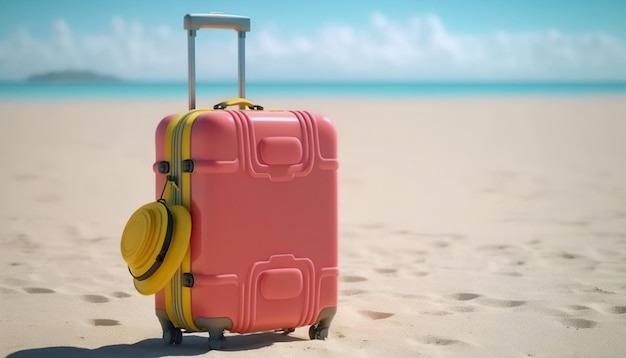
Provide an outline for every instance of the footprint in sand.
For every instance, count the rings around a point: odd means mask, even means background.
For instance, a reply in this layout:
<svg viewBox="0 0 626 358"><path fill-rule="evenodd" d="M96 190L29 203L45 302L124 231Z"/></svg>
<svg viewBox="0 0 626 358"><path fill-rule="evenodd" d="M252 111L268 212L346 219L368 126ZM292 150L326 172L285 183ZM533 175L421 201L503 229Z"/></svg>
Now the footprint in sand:
<svg viewBox="0 0 626 358"><path fill-rule="evenodd" d="M131 295L125 292L113 292L111 295L116 298L124 298L131 297Z"/></svg>
<svg viewBox="0 0 626 358"><path fill-rule="evenodd" d="M560 322L568 328L571 327L578 329L587 329L595 327L598 324L594 321L580 318L565 318L560 320Z"/></svg>
<svg viewBox="0 0 626 358"><path fill-rule="evenodd" d="M615 292L604 290L600 288L596 287L586 287L580 290L580 291L584 293L589 293L608 294L615 294Z"/></svg>
<svg viewBox="0 0 626 358"><path fill-rule="evenodd" d="M398 270L397 269L389 268L379 268L374 270L377 271L375 272L382 274L386 274L388 275L397 273Z"/></svg>
<svg viewBox="0 0 626 358"><path fill-rule="evenodd" d="M367 292L368 291L357 289L350 289L346 290L342 290L341 293L342 295L346 296L350 296L362 294Z"/></svg>
<svg viewBox="0 0 626 358"><path fill-rule="evenodd" d="M394 315L393 313L382 312L365 310L361 310L360 313L365 316L374 320L386 319Z"/></svg>
<svg viewBox="0 0 626 358"><path fill-rule="evenodd" d="M92 319L91 322L94 326L113 326L120 325L120 322L116 320L108 319Z"/></svg>
<svg viewBox="0 0 626 358"><path fill-rule="evenodd" d="M443 346L459 344L464 344L464 342L459 340L452 339L434 336L423 336L425 337L420 337L416 340L424 344L433 345L439 345Z"/></svg>
<svg viewBox="0 0 626 358"><path fill-rule="evenodd" d="M479 303L479 304L492 307L505 308L517 307L525 304L526 302L527 301L515 300L502 300L484 297L476 301Z"/></svg>
<svg viewBox="0 0 626 358"><path fill-rule="evenodd" d="M479 247L478 250L485 251L497 251L495 252L504 251L512 251L517 249L517 247L512 245L500 244L498 245L484 245Z"/></svg>
<svg viewBox="0 0 626 358"><path fill-rule="evenodd" d="M476 307L470 306L454 306L456 307L451 307L450 309L456 312L463 313L468 313L476 311Z"/></svg>
<svg viewBox="0 0 626 358"><path fill-rule="evenodd" d="M81 298L86 301L92 303L104 303L109 301L109 299L107 297L99 295L85 295L81 296Z"/></svg>
<svg viewBox="0 0 626 358"><path fill-rule="evenodd" d="M385 224L381 223L371 223L369 224L361 225L360 227L367 230L378 230L383 229L387 226Z"/></svg>
<svg viewBox="0 0 626 358"><path fill-rule="evenodd" d="M448 297L454 300L462 301L466 301L475 299L479 297L481 297L481 295L472 293L455 293L448 296Z"/></svg>
<svg viewBox="0 0 626 358"><path fill-rule="evenodd" d="M340 281L350 283L367 281L368 279L364 277L360 276L341 276L340 279Z"/></svg>
<svg viewBox="0 0 626 358"><path fill-rule="evenodd" d="M30 294L44 294L55 293L55 291L51 289L46 288L30 287L27 287L23 288L23 290Z"/></svg>
<svg viewBox="0 0 626 358"><path fill-rule="evenodd" d="M576 311L589 310L590 308L590 307L582 305L572 305L568 307L570 309Z"/></svg>
<svg viewBox="0 0 626 358"><path fill-rule="evenodd" d="M607 312L614 314L622 314L626 313L626 306L615 306L608 308Z"/></svg>
<svg viewBox="0 0 626 358"><path fill-rule="evenodd" d="M410 230L403 229L400 229L396 230L391 230L391 233L395 235L410 236L415 236L416 234L416 233Z"/></svg>
<svg viewBox="0 0 626 358"><path fill-rule="evenodd" d="M391 295L396 298L405 299L415 299L419 297L418 295L413 294L395 293Z"/></svg>
<svg viewBox="0 0 626 358"><path fill-rule="evenodd" d="M342 238L352 238L359 237L359 234L353 231L343 231L338 235Z"/></svg>
<svg viewBox="0 0 626 358"><path fill-rule="evenodd" d="M565 259L571 260L572 259L576 259L578 256L574 254L567 252L561 252L556 256Z"/></svg>
<svg viewBox="0 0 626 358"><path fill-rule="evenodd" d="M443 311L424 311L420 313L423 314L434 316L442 316L449 315L453 314L451 312Z"/></svg>

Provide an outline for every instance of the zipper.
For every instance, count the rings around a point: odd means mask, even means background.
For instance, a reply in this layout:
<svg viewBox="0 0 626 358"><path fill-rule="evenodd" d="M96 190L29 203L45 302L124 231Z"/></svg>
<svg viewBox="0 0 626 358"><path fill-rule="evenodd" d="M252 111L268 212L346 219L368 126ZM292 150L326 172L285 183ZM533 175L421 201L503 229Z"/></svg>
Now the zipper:
<svg viewBox="0 0 626 358"><path fill-rule="evenodd" d="M172 205L182 205L182 151L183 131L185 124L195 111L190 111L181 118L176 124L172 132L171 155L171 172L173 184L170 199ZM172 311L175 317L175 321L179 323L184 328L188 329L195 326L192 322L187 322L184 314L182 293L183 285L182 263L170 282Z"/></svg>

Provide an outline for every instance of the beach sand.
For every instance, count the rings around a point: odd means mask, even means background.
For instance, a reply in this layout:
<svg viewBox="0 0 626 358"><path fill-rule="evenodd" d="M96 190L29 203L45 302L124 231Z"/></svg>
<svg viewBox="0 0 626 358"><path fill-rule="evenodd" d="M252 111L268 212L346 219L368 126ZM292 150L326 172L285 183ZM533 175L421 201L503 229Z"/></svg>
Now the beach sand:
<svg viewBox="0 0 626 358"><path fill-rule="evenodd" d="M119 239L127 219L138 207L154 199L154 129L164 115L185 110L185 101L0 102L0 161L3 183L0 187L0 355L12 357L141 357L186 356L323 357L626 357L626 96L535 97L407 99L403 100L303 100L268 98L260 103L270 108L293 108L321 111L334 121L339 132L340 287L338 312L327 341L309 341L306 327L286 336L274 332L231 336L225 351L207 351L206 333L186 336L182 346L163 346L152 297L137 294L119 252Z"/></svg>

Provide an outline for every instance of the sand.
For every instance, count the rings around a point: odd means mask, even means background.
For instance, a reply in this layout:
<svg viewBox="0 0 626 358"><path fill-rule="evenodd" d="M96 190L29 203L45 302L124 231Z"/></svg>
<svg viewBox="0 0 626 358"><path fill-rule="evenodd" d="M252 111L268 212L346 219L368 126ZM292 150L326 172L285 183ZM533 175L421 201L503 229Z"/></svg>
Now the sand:
<svg viewBox="0 0 626 358"><path fill-rule="evenodd" d="M626 96L555 96L551 97L451 98L391 100L285 100L270 98L260 102L267 107L313 109L327 114L337 125L340 143L340 304L327 341L310 341L305 327L288 336L272 333L230 336L226 351L207 351L206 334L186 336L182 346L163 346L151 298L136 293L119 252L119 237L128 217L141 205L153 200L153 132L161 116L185 109L185 101L0 102L0 161L3 183L0 187L0 355L12 357L94 357L231 356L272 357L622 357L626 352Z"/></svg>

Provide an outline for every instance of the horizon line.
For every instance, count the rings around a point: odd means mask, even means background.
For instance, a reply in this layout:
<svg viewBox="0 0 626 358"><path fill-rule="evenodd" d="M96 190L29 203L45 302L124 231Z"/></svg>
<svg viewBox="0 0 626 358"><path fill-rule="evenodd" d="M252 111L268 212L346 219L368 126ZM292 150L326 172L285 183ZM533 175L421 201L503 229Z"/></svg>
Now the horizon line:
<svg viewBox="0 0 626 358"><path fill-rule="evenodd" d="M246 81L246 85L300 85L304 84L317 85L322 85L345 84L356 85L360 84L367 85L410 85L423 84L428 85L451 84L457 85L470 84L475 85L479 84L492 85L502 84L513 85L517 84L521 85L532 84L537 85L544 84L548 85L555 84L574 84L578 85L583 84L626 84L626 78L624 79L422 79L407 79L403 80L397 79L351 79L329 80L294 79L282 80L256 80ZM117 79L94 79L74 80L70 79L32 80L28 79L10 80L6 80L0 79L0 84L154 84L187 85L187 79L172 80L164 79L144 79L140 80L116 78ZM196 85L230 85L237 86L237 81L227 80L222 79L220 80L196 80Z"/></svg>

